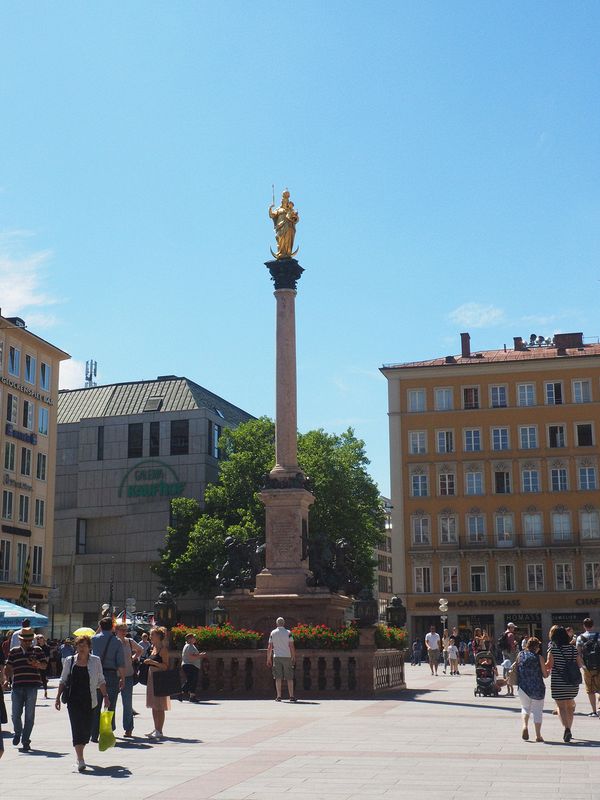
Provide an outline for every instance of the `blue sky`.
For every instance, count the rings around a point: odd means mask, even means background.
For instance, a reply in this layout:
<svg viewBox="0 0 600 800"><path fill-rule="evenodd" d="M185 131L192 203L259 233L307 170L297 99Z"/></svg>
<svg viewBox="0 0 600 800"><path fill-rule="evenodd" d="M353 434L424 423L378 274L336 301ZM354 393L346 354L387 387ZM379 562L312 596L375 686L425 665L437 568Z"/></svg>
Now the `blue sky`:
<svg viewBox="0 0 600 800"><path fill-rule="evenodd" d="M57 1L0 5L0 300L3 314L21 313L31 329L73 354L63 377L65 386L80 385L86 358L97 358L101 382L133 380L169 373L186 375L256 415L273 413L274 302L265 266L273 236L267 213L273 182L278 193L288 186L301 216L297 236L304 273L298 295L299 428L341 431L350 424L366 442L372 474L385 493L389 485L386 382L377 370L383 364L458 352L460 331L470 330L474 348L502 346L517 335L575 330L597 337L600 241L600 5L595 2L302 2L297 4L180 2L76 3Z"/></svg>

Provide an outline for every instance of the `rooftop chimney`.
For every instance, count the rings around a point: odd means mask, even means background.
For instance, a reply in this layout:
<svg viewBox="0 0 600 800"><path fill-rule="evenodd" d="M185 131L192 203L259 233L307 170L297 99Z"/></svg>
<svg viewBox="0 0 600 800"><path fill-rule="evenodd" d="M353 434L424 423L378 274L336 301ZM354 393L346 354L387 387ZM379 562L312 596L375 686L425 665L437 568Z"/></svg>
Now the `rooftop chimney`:
<svg viewBox="0 0 600 800"><path fill-rule="evenodd" d="M467 332L460 334L461 338L461 356L464 358L471 358L470 339L470 334Z"/></svg>
<svg viewBox="0 0 600 800"><path fill-rule="evenodd" d="M557 349L568 348L576 348L583 347L583 332L574 332L572 333L557 333L554 337L554 343Z"/></svg>

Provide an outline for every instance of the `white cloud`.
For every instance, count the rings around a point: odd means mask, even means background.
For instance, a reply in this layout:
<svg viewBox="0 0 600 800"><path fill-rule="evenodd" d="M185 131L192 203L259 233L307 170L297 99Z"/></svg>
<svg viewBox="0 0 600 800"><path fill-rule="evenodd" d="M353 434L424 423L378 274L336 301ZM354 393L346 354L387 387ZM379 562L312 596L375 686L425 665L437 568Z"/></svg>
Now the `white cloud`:
<svg viewBox="0 0 600 800"><path fill-rule="evenodd" d="M61 363L59 375L59 389L70 389L83 388L85 383L85 362L74 359L69 360Z"/></svg>
<svg viewBox="0 0 600 800"><path fill-rule="evenodd" d="M485 305L480 303L470 302L458 307L449 313L448 317L451 321L464 327L478 328L491 327L505 323L505 312L501 309L492 305Z"/></svg>
<svg viewBox="0 0 600 800"><path fill-rule="evenodd" d="M27 309L34 308L41 308L54 304L57 300L44 290L46 268L51 255L50 251L29 252L24 246L25 240L31 236L30 232L21 230L0 232L0 295L3 316L26 315ZM42 321L42 327L47 327L52 321L51 315L43 314L38 316L38 322Z"/></svg>

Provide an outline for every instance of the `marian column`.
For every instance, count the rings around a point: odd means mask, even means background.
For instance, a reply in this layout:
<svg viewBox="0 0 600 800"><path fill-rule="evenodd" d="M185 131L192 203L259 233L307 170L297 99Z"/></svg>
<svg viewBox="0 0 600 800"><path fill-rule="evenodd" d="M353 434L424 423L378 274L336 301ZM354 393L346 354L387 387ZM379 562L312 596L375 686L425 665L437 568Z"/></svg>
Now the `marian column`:
<svg viewBox="0 0 600 800"><path fill-rule="evenodd" d="M297 284L304 270L294 257L298 251L293 250L295 230L299 217L290 198L289 191L284 191L280 207L270 206L269 214L274 223L278 248L273 261L265 262L274 283L276 304L276 464L269 474L261 496L266 512L266 541L265 568L257 577L255 595L276 594L301 594L306 592L306 578L309 574L307 549L308 539L308 511L315 498L306 487L306 479L297 462L297 408L295 304Z"/></svg>

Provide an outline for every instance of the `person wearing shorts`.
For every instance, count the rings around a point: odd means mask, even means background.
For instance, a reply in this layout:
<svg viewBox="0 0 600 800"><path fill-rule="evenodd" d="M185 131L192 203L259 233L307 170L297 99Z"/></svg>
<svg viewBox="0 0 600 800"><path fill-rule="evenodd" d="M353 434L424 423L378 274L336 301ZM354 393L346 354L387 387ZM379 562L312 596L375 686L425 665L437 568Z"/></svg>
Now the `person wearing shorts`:
<svg viewBox="0 0 600 800"><path fill-rule="evenodd" d="M430 632L426 635L425 640L427 651L431 674L437 676L440 656L440 646L441 640L439 634L436 632L434 624L430 628Z"/></svg>
<svg viewBox="0 0 600 800"><path fill-rule="evenodd" d="M267 666L272 668L273 676L276 687L276 701L281 703L282 697L283 680L286 680L290 702L296 702L294 691L294 677L295 649L291 632L285 628L285 619L280 617L276 619L277 628L272 631L269 637L267 653Z"/></svg>

